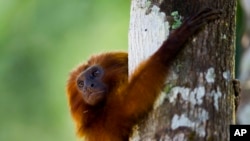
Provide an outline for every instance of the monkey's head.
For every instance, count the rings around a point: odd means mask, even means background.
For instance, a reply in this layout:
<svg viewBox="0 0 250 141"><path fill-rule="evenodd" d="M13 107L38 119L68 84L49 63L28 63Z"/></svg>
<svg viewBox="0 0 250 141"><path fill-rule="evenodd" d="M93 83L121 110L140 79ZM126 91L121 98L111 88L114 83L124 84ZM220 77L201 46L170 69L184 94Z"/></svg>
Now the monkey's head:
<svg viewBox="0 0 250 141"><path fill-rule="evenodd" d="M93 65L89 67L81 73L79 75L76 80L76 84L78 89L83 97L84 101L88 104L91 105L95 105L98 103L99 103L104 100L105 96L105 94L107 91L107 86L102 80L104 75L104 71L102 67L98 65Z"/></svg>
<svg viewBox="0 0 250 141"><path fill-rule="evenodd" d="M91 106L96 106L102 103L106 102L110 94L113 94L112 90L115 90L123 84L124 86L124 82L127 81L128 75L128 57L127 53L120 52L117 52L113 53L107 53L94 56L93 56L89 59L87 63L80 66L75 70L71 73L71 78L70 76L68 87L68 91L70 91L69 84L74 82L75 92L79 96L80 94L85 103ZM68 92L71 93L73 92Z"/></svg>

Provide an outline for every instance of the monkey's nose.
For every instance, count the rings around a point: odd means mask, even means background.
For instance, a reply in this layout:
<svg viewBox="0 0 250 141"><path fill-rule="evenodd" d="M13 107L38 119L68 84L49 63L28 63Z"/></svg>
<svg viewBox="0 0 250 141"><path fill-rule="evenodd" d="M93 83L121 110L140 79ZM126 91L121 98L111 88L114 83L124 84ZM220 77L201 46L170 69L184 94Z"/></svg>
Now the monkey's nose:
<svg viewBox="0 0 250 141"><path fill-rule="evenodd" d="M95 82L94 82L91 80L85 80L84 83L84 87L89 88L95 88L96 85Z"/></svg>

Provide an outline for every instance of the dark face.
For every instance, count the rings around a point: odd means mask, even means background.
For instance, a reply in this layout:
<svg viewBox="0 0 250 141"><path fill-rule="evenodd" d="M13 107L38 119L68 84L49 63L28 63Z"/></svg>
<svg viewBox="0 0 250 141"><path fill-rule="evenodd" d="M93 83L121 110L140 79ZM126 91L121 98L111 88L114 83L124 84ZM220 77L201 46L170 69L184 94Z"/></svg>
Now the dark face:
<svg viewBox="0 0 250 141"><path fill-rule="evenodd" d="M97 105L105 100L105 94L107 90L106 86L103 82L102 80L104 73L104 71L102 67L97 65L93 65L95 66L91 66L81 73L78 77L76 82L77 82L78 89L81 91L84 101L88 104L93 106L96 105Z"/></svg>

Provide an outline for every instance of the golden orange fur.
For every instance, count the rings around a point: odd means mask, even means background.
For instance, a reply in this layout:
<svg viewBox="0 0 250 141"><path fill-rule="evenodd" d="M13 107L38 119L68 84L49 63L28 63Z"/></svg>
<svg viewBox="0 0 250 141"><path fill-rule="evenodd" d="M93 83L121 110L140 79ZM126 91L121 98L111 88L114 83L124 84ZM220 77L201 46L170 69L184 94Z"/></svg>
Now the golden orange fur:
<svg viewBox="0 0 250 141"><path fill-rule="evenodd" d="M140 64L133 74L128 78L128 54L123 52L117 52L105 53L93 56L85 63L79 66L71 72L67 85L67 93L71 114L76 123L77 133L80 137L84 137L88 141L127 141L130 135L132 126L136 123L151 110L154 102L161 90L164 84L164 82L167 76L169 67L179 52L184 46L185 42L207 22L207 21L216 19L221 12L217 10L213 10L208 8L187 19L182 25L182 26L172 33L169 37L162 45L159 50L144 62ZM99 85L83 86L83 88L76 83L81 75L81 81L87 84L88 81L94 84L97 82L103 90L101 94L97 93L96 95L104 95L100 103L98 100L97 104L89 104L84 100L82 96L85 95L85 89L92 91L87 93L89 97L95 89L99 89ZM104 74L100 76L92 74L92 70L89 69L96 65L100 71L96 72L98 75L100 72ZM95 101L95 96L92 97ZM92 79L88 79L89 76Z"/></svg>

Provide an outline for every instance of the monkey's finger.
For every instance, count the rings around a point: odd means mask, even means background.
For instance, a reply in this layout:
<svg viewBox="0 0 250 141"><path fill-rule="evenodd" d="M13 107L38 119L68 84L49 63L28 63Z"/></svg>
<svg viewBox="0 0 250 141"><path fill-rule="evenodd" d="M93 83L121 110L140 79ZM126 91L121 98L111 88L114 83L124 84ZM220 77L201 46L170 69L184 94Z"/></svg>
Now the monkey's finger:
<svg viewBox="0 0 250 141"><path fill-rule="evenodd" d="M197 17L201 17L199 16L201 15L208 12L212 11L214 9L208 8L206 8L199 11L199 12L194 15L187 18L186 20L188 21L189 20L193 20L197 18Z"/></svg>
<svg viewBox="0 0 250 141"><path fill-rule="evenodd" d="M201 19L199 18L204 17L211 15L218 15L218 16L222 14L222 10L218 9L206 8L204 9L203 9L196 14L197 15L192 16L189 18L188 19L189 21L193 21L197 19Z"/></svg>
<svg viewBox="0 0 250 141"><path fill-rule="evenodd" d="M208 22L212 20L214 20L220 17L222 13L222 10L209 9L205 8L207 9L203 10L193 17L191 17L191 18L187 20L187 25L193 26L194 25L198 26L202 26Z"/></svg>

